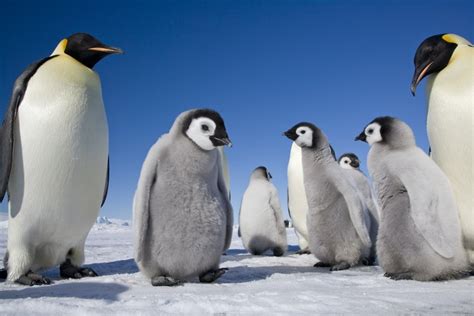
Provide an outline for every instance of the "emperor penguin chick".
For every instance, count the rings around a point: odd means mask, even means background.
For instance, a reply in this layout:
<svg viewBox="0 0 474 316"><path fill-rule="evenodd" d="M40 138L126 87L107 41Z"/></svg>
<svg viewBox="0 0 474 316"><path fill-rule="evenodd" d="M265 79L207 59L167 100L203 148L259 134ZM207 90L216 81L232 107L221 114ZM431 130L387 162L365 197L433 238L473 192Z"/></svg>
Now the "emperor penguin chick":
<svg viewBox="0 0 474 316"><path fill-rule="evenodd" d="M451 182L458 209L463 234L464 246L467 251L470 262L474 270L474 166L473 161L474 155L474 47L467 39L455 34L438 34L424 40L417 49L414 60L415 70L412 80L411 90L414 95L417 86L423 78L427 78L426 92L428 109L427 110L427 130L431 151L431 157L446 175Z"/></svg>
<svg viewBox="0 0 474 316"><path fill-rule="evenodd" d="M227 189L223 175L220 156L217 147L231 144L222 118L216 111L205 109L186 111L177 117L169 133L164 135L153 145L144 161L134 201L135 259L140 269L151 281L153 286L169 286L176 285L185 280L198 276L201 282L212 282L221 276L225 269L219 269L220 256L231 242L233 218Z"/></svg>
<svg viewBox="0 0 474 316"><path fill-rule="evenodd" d="M344 173L346 173L351 179L353 184L359 193L365 206L367 209L370 220L370 226L369 233L372 244L370 256L367 263L370 264L374 264L376 259L376 241L378 229L379 216L378 211L378 207L370 185L368 179L360 169L360 159L353 153L345 153L339 157L338 162L342 168Z"/></svg>
<svg viewBox="0 0 474 316"><path fill-rule="evenodd" d="M287 237L277 190L274 185L270 182L271 175L265 167L258 167L252 172L249 184L243 196L240 212L240 227L241 235L244 247L251 253L258 256L268 250L272 250L275 256L280 256L284 254L287 248Z"/></svg>
<svg viewBox="0 0 474 316"><path fill-rule="evenodd" d="M462 243L461 228L454 196L448 179L437 165L420 149L416 145L413 133L409 126L400 120L390 117L378 117L368 124L356 139L368 142L371 146L368 156L368 169L373 180L380 207L380 223L377 242L377 253L379 262L388 277L396 280L405 279L413 279L423 281L451 279L462 276L467 269L467 259Z"/></svg>
<svg viewBox="0 0 474 316"><path fill-rule="evenodd" d="M304 122L296 125L283 134L289 138L302 148L302 155L305 189L308 202L308 210L307 221L309 240L309 247L311 251L320 261L315 266L321 267L330 266L332 270L340 270L347 269L361 262L369 256L371 244L367 226L369 218L365 208L355 188L339 166L332 153L331 148L324 133L313 124Z"/></svg>

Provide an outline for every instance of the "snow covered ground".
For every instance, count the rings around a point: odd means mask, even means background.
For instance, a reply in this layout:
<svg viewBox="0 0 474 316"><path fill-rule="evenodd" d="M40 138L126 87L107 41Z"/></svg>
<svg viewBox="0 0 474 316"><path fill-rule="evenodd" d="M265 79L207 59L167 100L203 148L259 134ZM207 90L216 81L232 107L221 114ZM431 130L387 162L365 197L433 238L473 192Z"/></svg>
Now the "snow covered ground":
<svg viewBox="0 0 474 316"><path fill-rule="evenodd" d="M0 282L0 315L24 315L29 314L62 315L66 314L85 315L94 315L209 314L312 314L362 314L366 315L381 314L451 314L455 313L474 314L474 277L457 281L427 283L412 281L394 281L384 278L380 267L357 267L347 271L330 272L325 268L312 268L316 260L312 255L296 255L296 237L292 229L288 230L290 247L287 255L279 258L268 256L251 256L243 249L240 239L235 235L228 255L222 257L222 267L229 267L228 272L214 284L187 283L182 286L170 288L160 288L152 287L149 280L140 274L132 258L132 229L129 222L111 219L93 227L86 244L86 262L101 276L79 280L60 280L57 268L44 273L55 281L53 285L28 287ZM0 257L3 258L6 246L7 222L0 222Z"/></svg>

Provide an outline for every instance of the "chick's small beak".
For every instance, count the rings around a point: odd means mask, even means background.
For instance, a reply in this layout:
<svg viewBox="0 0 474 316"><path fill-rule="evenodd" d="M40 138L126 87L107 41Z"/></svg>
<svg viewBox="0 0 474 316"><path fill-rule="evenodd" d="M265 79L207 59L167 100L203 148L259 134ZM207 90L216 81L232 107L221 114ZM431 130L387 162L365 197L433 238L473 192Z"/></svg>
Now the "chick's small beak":
<svg viewBox="0 0 474 316"><path fill-rule="evenodd" d="M357 136L356 136L354 140L357 141L361 141L366 142L366 136L364 131L362 132Z"/></svg>

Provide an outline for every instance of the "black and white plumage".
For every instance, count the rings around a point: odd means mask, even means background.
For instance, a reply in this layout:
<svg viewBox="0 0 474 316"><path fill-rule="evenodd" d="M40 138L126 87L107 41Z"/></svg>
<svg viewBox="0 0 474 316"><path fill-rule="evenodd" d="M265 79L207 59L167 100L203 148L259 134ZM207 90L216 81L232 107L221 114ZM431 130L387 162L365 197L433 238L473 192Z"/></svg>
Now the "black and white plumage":
<svg viewBox="0 0 474 316"><path fill-rule="evenodd" d="M424 281L454 278L463 274L467 267L467 257L462 245L461 229L455 199L448 179L437 165L420 149L416 145L413 133L409 126L400 120L390 117L378 117L368 124L356 139L368 142L371 146L368 156L368 169L373 180L380 207L380 222L377 243L378 261L388 276L394 279L412 279Z"/></svg>
<svg viewBox="0 0 474 316"><path fill-rule="evenodd" d="M474 63L474 47L467 39L455 34L438 34L425 39L419 46L416 52L414 60L415 69L411 87L413 95L418 84L426 77L427 114L427 129L431 152L431 157L443 171L451 182L457 204L463 232L464 246L468 253L469 259L474 268L474 157Z"/></svg>
<svg viewBox="0 0 474 316"><path fill-rule="evenodd" d="M284 134L302 148L302 154L305 189L309 207L307 218L310 251L321 261L315 266L331 266L331 270L339 270L346 269L361 262L369 256L371 243L368 231L369 218L365 208L357 192L334 158L331 148L326 137L321 130L311 123L299 123L284 133Z"/></svg>
<svg viewBox="0 0 474 316"><path fill-rule="evenodd" d="M248 187L244 193L241 205L239 224L242 239L245 249L255 255L259 255L268 250L272 250L274 255L279 256L283 255L287 248L287 240L285 224L282 217L282 213L277 188L270 182L271 176L266 167L258 167L252 172Z"/></svg>
<svg viewBox="0 0 474 316"><path fill-rule="evenodd" d="M224 179L220 156L216 147L230 144L222 118L216 111L203 109L186 111L178 116L169 133L160 137L150 150L144 162L134 200L135 259L141 271L152 280L152 285L175 285L184 280L198 276L202 282L212 282L225 272L219 268L220 255L230 246L233 220L232 211Z"/></svg>
<svg viewBox="0 0 474 316"><path fill-rule="evenodd" d="M353 153L345 153L339 157L338 162L342 168L344 173L348 175L360 195L370 217L370 227L369 232L372 244L369 262L371 265L376 261L376 243L378 228L379 216L377 203L372 191L372 189L368 179L360 169L360 159Z"/></svg>
<svg viewBox="0 0 474 316"><path fill-rule="evenodd" d="M0 197L2 201L7 191L9 199L9 230L7 251L5 261L8 272L8 280L28 285L50 283L48 279L33 272L60 264L61 276L77 278L96 274L91 270L78 267L84 262L84 242L106 197L108 184L108 129L99 76L92 69L97 62L108 55L121 52L121 50L105 45L90 35L78 32L61 41L51 56L29 66L16 80L11 98L0 132Z"/></svg>

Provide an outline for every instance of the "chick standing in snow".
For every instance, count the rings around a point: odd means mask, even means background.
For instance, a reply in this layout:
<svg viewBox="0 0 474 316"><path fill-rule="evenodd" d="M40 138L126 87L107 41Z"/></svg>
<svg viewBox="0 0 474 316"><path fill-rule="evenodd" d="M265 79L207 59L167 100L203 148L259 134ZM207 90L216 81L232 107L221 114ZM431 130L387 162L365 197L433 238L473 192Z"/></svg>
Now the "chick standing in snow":
<svg viewBox="0 0 474 316"><path fill-rule="evenodd" d="M275 256L279 256L283 255L287 248L287 242L286 231L283 219L277 190L274 185L270 182L271 176L265 167L258 167L251 174L249 185L244 194L241 206L240 215L240 231L244 247L251 253L255 255L259 255L268 250L272 250Z"/></svg>
<svg viewBox="0 0 474 316"><path fill-rule="evenodd" d="M222 118L216 111L205 109L186 111L178 116L169 133L162 136L150 150L143 165L134 201L135 249L135 259L141 271L150 278L153 286L174 286L187 279L198 276L201 282L209 283L220 277L225 270L219 269L220 257L223 251L227 249L230 243L232 234L232 208L228 199L228 194L223 175L222 161L216 147L231 144Z"/></svg>

